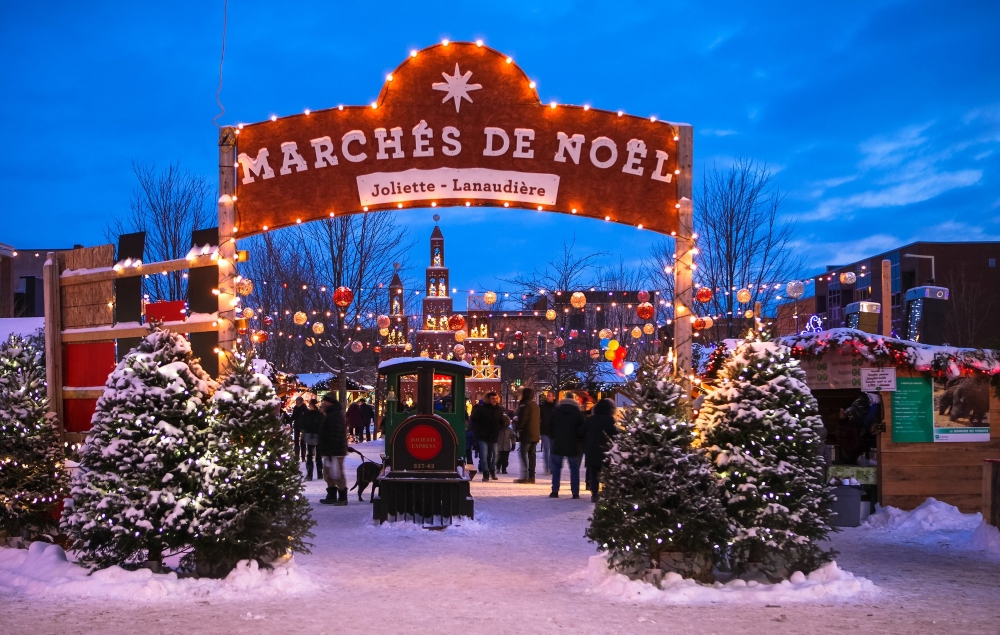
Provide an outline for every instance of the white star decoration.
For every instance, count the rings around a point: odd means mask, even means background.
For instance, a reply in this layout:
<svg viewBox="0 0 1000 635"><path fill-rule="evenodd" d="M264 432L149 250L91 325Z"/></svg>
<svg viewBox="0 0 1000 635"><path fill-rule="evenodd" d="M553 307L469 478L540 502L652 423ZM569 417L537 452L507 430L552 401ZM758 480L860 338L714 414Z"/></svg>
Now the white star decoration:
<svg viewBox="0 0 1000 635"><path fill-rule="evenodd" d="M441 103L446 103L449 99L454 99L456 112L459 112L460 108L461 99L465 99L472 103L472 100L468 93L473 90L477 90L482 88L481 84L469 84L468 82L473 72L467 71L463 76L459 69L459 65L456 63L454 76L450 76L443 72L441 73L446 82L437 82L432 84L433 90L448 91Z"/></svg>

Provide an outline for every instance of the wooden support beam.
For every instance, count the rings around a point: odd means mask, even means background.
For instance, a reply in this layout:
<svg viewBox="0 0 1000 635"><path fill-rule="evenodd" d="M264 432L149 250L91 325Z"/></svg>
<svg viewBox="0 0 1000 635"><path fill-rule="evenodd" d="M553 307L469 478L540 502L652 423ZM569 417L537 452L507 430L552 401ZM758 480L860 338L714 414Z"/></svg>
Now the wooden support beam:
<svg viewBox="0 0 1000 635"><path fill-rule="evenodd" d="M63 399L96 399L102 396L105 390L104 387L90 387L86 388L76 387L64 387L62 389L62 393Z"/></svg>
<svg viewBox="0 0 1000 635"><path fill-rule="evenodd" d="M689 125L677 125L677 132L679 139L677 143L677 167L680 172L677 176L677 192L679 207L675 210L678 217L678 230L675 239L675 251L677 255L674 270L675 281L674 288L674 327L675 375L685 379L692 373L693 341L693 326L691 320L693 300L693 251L694 247L693 194L692 168L693 164L693 128Z"/></svg>
<svg viewBox="0 0 1000 635"><path fill-rule="evenodd" d="M59 435L64 436L62 397L62 374L61 309L58 255L49 251L43 269L44 303L47 395L49 404L49 411L57 417Z"/></svg>
<svg viewBox="0 0 1000 635"><path fill-rule="evenodd" d="M218 302L218 347L220 351L219 366L220 374L225 374L229 358L225 354L233 351L236 343L235 304L239 299L236 293L236 236L238 229L236 222L236 176L237 130L231 127L225 127L220 130L219 145L219 193L218 210L219 218L218 227L219 241L218 286L219 291Z"/></svg>
<svg viewBox="0 0 1000 635"><path fill-rule="evenodd" d="M113 267L103 267L89 270L85 273L76 274L71 272L65 273L57 278L59 284L64 287L74 285L105 281L138 276L164 273L174 271L190 269L215 265L218 257L214 254L208 254L194 257L177 259L153 263L143 264L137 267L122 267L117 270Z"/></svg>
<svg viewBox="0 0 1000 635"><path fill-rule="evenodd" d="M62 341L67 343L109 341L124 338L144 337L150 333L150 327L141 325L137 326L132 324L64 330L61 334ZM210 320L192 320L180 322L167 322L161 323L160 327L179 333L187 333L210 332L219 329L216 319Z"/></svg>
<svg viewBox="0 0 1000 635"><path fill-rule="evenodd" d="M881 263L881 281L882 293L881 298L882 302L881 309L881 334L885 336L891 336L892 312L891 262L889 259L883 259Z"/></svg>

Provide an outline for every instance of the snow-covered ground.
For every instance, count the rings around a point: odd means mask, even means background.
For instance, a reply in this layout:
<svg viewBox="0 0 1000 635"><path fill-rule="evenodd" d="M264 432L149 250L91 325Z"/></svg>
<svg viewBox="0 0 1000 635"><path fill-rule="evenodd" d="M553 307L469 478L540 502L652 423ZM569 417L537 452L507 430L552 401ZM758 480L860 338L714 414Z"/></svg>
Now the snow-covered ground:
<svg viewBox="0 0 1000 635"><path fill-rule="evenodd" d="M665 580L664 590L632 582L607 570L583 535L592 506L586 498L570 500L565 475L562 498L549 499L547 484L515 485L517 467L513 456L511 473L496 482L473 483L477 519L438 532L407 525L372 525L370 504L358 502L354 491L348 508L313 505L316 523L313 554L300 554L271 573L245 568L224 581L182 580L140 572L107 571L88 578L62 560L57 548L36 546L35 553L0 548L0 633L122 632L173 633L348 633L375 632L580 633L840 633L846 632L1000 634L1000 534L973 515L963 515L934 500L910 515L890 508L874 515L869 526L842 531L833 538L838 564L781 585L703 587L681 580ZM325 494L321 480L307 486L307 495L314 503ZM356 446L368 456L378 456L380 442ZM347 459L352 474L358 457Z"/></svg>

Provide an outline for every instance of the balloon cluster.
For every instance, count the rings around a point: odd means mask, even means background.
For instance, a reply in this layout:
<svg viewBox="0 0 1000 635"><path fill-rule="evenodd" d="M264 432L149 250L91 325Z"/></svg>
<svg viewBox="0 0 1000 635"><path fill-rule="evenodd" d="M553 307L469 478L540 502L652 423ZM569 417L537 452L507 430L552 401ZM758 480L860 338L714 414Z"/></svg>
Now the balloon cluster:
<svg viewBox="0 0 1000 635"><path fill-rule="evenodd" d="M626 361L628 350L617 339L607 338L602 338L600 341L601 348L604 352L605 359L612 362L612 366L619 376L625 376L634 372L634 363Z"/></svg>

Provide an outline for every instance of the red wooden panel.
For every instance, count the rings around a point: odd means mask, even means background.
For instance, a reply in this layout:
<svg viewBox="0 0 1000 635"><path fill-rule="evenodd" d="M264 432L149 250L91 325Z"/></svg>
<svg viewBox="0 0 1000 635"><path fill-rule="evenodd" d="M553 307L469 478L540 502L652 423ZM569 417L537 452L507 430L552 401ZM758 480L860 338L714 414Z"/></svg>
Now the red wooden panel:
<svg viewBox="0 0 1000 635"><path fill-rule="evenodd" d="M160 321L164 322L171 321L180 321L185 320L185 301L166 301L162 302L150 303L145 306L145 320L147 323L153 321Z"/></svg>
<svg viewBox="0 0 1000 635"><path fill-rule="evenodd" d="M116 367L115 350L115 342L95 342L91 343L81 343L63 344L63 386L79 387L102 386L106 383L108 376Z"/></svg>
<svg viewBox="0 0 1000 635"><path fill-rule="evenodd" d="M63 404L65 421L64 422L65 430L69 432L85 432L91 429L91 420L96 408L97 399L65 399Z"/></svg>

